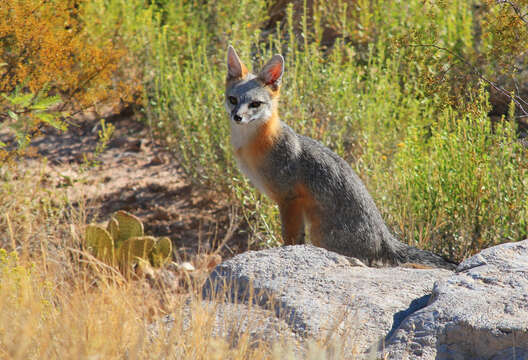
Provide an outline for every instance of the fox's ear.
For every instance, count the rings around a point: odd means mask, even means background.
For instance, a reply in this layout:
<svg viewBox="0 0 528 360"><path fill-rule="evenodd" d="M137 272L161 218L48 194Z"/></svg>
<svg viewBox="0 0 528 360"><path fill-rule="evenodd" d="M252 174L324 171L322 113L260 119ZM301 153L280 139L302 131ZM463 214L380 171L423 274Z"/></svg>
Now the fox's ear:
<svg viewBox="0 0 528 360"><path fill-rule="evenodd" d="M229 45L227 55L227 80L230 81L238 79L243 78L247 75L248 71L244 64L242 63L235 50L231 45Z"/></svg>
<svg viewBox="0 0 528 360"><path fill-rule="evenodd" d="M265 85L269 85L277 89L280 85L284 69L284 60L282 56L276 53L266 64L259 73L258 77Z"/></svg>

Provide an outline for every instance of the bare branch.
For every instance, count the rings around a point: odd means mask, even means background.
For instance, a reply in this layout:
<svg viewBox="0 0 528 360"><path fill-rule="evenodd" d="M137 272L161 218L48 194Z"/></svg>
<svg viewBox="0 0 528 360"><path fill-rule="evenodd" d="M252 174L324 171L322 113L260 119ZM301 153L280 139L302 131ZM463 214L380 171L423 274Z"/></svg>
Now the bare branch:
<svg viewBox="0 0 528 360"><path fill-rule="evenodd" d="M521 111L524 116L521 117L528 117L528 102L516 95L512 95L511 92L505 89L496 83L490 80L483 75L480 70L459 54L449 49L433 44L411 44L410 47L431 47L445 52L451 55L461 62L470 67L472 72L480 79L485 82L497 91L505 96L515 103Z"/></svg>
<svg viewBox="0 0 528 360"><path fill-rule="evenodd" d="M527 17L528 13L523 15L518 5L509 0L497 0L497 3L500 4L506 4L510 6L514 11L520 20L527 24L528 26L528 19Z"/></svg>

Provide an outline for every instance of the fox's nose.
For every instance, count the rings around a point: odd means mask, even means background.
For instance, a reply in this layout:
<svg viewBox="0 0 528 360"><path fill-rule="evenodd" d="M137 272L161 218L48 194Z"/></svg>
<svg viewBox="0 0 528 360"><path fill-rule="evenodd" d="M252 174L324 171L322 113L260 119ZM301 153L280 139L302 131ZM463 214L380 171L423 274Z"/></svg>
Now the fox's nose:
<svg viewBox="0 0 528 360"><path fill-rule="evenodd" d="M238 115L234 115L234 119L236 122L240 122L242 119L242 117Z"/></svg>

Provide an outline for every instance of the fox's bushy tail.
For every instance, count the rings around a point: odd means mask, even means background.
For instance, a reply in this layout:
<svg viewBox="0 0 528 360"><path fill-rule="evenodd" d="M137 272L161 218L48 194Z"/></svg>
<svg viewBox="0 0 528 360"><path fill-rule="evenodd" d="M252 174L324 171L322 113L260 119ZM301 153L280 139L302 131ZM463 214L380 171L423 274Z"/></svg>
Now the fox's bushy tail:
<svg viewBox="0 0 528 360"><path fill-rule="evenodd" d="M416 263L449 270L455 270L458 265L453 262L451 262L436 254L432 252L425 250L420 249L410 246L408 246L406 250L405 257L405 261L408 263Z"/></svg>
<svg viewBox="0 0 528 360"><path fill-rule="evenodd" d="M436 268L441 268L449 270L456 270L457 264L446 259L430 251L420 249L402 243L396 240L397 244L394 249L399 263L402 264L408 263L413 264L419 264Z"/></svg>

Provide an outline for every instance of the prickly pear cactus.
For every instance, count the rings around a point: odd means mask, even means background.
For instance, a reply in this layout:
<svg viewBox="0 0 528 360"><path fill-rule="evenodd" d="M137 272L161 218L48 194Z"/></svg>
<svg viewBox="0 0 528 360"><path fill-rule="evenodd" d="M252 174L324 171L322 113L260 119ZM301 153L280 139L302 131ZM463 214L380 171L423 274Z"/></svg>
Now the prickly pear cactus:
<svg viewBox="0 0 528 360"><path fill-rule="evenodd" d="M122 243L118 251L118 258L120 263L126 266L133 265L137 263L137 259L148 259L148 256L151 252L156 242L155 238L151 236L142 236L140 237L133 237L126 240Z"/></svg>
<svg viewBox="0 0 528 360"><path fill-rule="evenodd" d="M122 210L115 213L112 219L109 224L109 228L110 228L112 232L116 232L114 238L115 244L118 248L124 240L134 237L140 237L144 235L144 228L142 223L139 218L125 211ZM115 229L115 223L113 220L117 221L117 229Z"/></svg>
<svg viewBox="0 0 528 360"><path fill-rule="evenodd" d="M157 240L151 252L149 257L150 261L153 266L157 267L161 266L169 260L170 260L172 252L172 242L168 237L164 237Z"/></svg>
<svg viewBox="0 0 528 360"><path fill-rule="evenodd" d="M99 225L89 225L86 230L86 243L89 250L99 259L113 265L117 265L127 275L135 265L140 266L147 264L158 267L170 260L172 253L172 244L170 239L166 237L158 239L151 236L145 236L143 225L139 218L125 211L117 211L110 220L106 228Z"/></svg>
<svg viewBox="0 0 528 360"><path fill-rule="evenodd" d="M109 220L107 227L107 230L114 240L118 238L119 232L119 224L117 220L113 217ZM115 244L116 246L118 245L116 244Z"/></svg>
<svg viewBox="0 0 528 360"><path fill-rule="evenodd" d="M115 252L114 241L110 234L102 227L98 225L89 225L86 229L86 243L88 250L92 252L96 257L105 262L113 264L115 259Z"/></svg>

